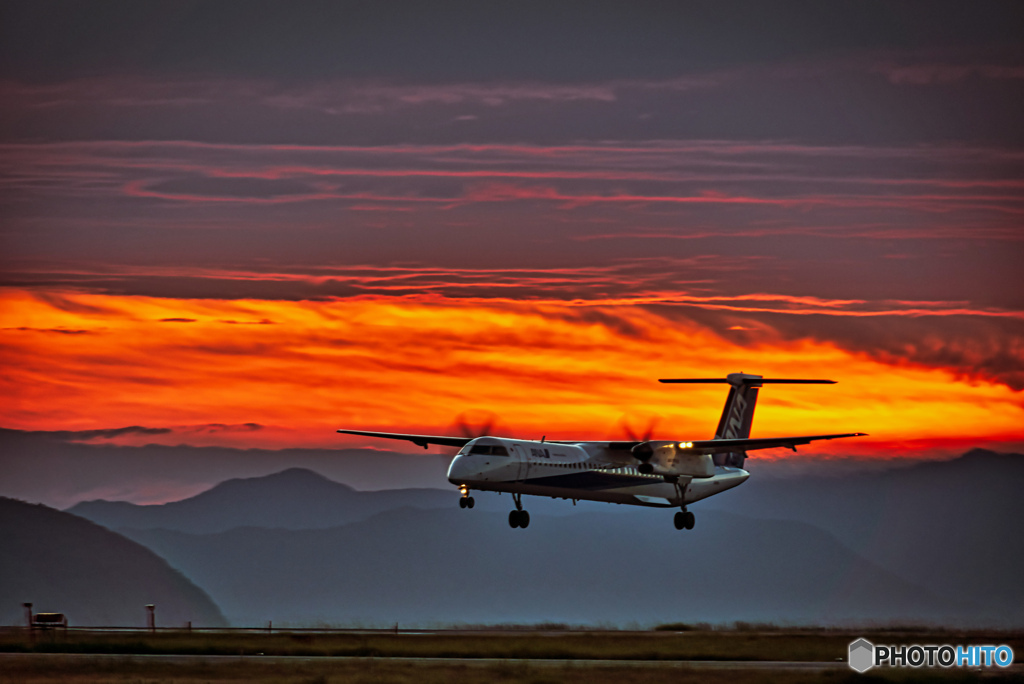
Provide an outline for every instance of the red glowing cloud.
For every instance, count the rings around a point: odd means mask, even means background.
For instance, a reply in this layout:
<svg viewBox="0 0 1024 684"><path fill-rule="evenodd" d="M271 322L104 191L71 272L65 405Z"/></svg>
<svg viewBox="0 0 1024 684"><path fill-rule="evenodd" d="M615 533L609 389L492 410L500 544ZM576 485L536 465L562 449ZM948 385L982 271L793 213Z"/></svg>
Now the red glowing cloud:
<svg viewBox="0 0 1024 684"><path fill-rule="evenodd" d="M119 425L176 426L221 425L224 429L179 428L168 438L196 443L337 445L336 427L408 431L444 431L459 413L471 409L493 410L516 435L587 438L613 437L622 415L663 415L658 431L679 439L711 434L723 396L715 389L680 389L655 383L658 377L719 374L740 370L778 376L830 377L841 382L837 388L766 391L759 407L756 435L862 430L873 436L855 444L829 445L819 451L886 455L925 445L934 448L1024 441L1024 399L1002 384L959 381L947 371L874 360L827 343L772 341L749 348L698 324L665 318L639 307L614 308L568 304L363 298L318 302L182 300L87 295L67 296L48 302L24 293L9 292L3 298L2 351L8 372L2 381L8 428L90 430ZM227 430L230 425L266 426L262 429ZM166 437L145 433L146 442Z"/></svg>

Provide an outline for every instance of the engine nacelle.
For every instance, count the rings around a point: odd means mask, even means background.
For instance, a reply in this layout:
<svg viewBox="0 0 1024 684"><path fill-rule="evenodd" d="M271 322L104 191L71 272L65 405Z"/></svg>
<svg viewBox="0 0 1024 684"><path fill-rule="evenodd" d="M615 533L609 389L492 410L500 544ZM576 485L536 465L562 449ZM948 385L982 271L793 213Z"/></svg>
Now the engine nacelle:
<svg viewBox="0 0 1024 684"><path fill-rule="evenodd" d="M710 454L703 454L686 447L685 443L673 442L647 442L651 449L650 456L646 461L651 467L652 472L660 475L677 476L685 476L698 478L711 477L715 474L713 458Z"/></svg>

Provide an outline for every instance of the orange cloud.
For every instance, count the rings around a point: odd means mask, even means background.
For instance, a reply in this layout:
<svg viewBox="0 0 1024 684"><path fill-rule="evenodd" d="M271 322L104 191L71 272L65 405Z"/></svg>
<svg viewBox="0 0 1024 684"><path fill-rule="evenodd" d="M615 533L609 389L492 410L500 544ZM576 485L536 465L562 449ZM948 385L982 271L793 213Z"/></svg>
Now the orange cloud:
<svg viewBox="0 0 1024 684"><path fill-rule="evenodd" d="M0 295L0 353L3 359L4 427L36 430L92 430L134 425L157 427L193 426L158 435L130 433L126 440L250 446L339 446L370 442L336 436L336 427L438 433L449 431L457 415L474 408L494 412L514 434L529 438L619 438L621 417L661 415L656 437L699 438L711 436L724 398L722 387L680 388L656 383L658 377L708 376L743 370L771 376L832 378L842 383L830 388L770 387L761 394L754 436L849 431L871 432L871 438L814 448L815 452L885 455L923 448L944 450L1024 442L1024 396L1001 384L957 380L949 371L888 364L820 341L772 341L744 347L696 323L669 319L639 307L368 296L336 301L191 300L79 294L42 297L11 289ZM260 424L262 430L197 430L209 424Z"/></svg>

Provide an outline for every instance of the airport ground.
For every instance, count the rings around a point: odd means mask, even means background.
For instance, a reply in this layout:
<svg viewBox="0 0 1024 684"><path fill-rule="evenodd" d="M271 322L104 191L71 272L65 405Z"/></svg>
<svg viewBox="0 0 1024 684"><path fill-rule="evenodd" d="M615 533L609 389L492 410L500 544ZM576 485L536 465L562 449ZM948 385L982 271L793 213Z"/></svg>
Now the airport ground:
<svg viewBox="0 0 1024 684"><path fill-rule="evenodd" d="M95 684L99 682L174 684L201 682L257 682L270 684L452 682L578 682L588 684L611 682L674 682L685 679L736 684L748 682L963 681L989 680L1024 681L1024 667L1019 662L1009 669L968 670L959 668L875 669L862 676L850 670L843 661L849 642L861 636L884 644L1008 644L1019 654L1024 653L1024 634L1018 632L886 631L778 630L773 629L660 631L462 630L386 633L381 631L260 633L231 631L186 633L182 631L111 633L83 631L30 635L20 628L0 632L0 682Z"/></svg>

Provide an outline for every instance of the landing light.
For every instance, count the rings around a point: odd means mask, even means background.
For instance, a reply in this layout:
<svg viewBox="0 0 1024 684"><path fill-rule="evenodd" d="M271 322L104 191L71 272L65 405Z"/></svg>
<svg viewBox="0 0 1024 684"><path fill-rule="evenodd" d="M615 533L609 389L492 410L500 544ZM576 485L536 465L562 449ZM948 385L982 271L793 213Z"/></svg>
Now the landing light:
<svg viewBox="0 0 1024 684"><path fill-rule="evenodd" d="M459 486L459 490L462 496L466 496L468 493L468 487L464 484Z"/></svg>
<svg viewBox="0 0 1024 684"><path fill-rule="evenodd" d="M683 448L684 449L693 447L693 443L691 442L680 442L678 445L679 448Z"/></svg>

